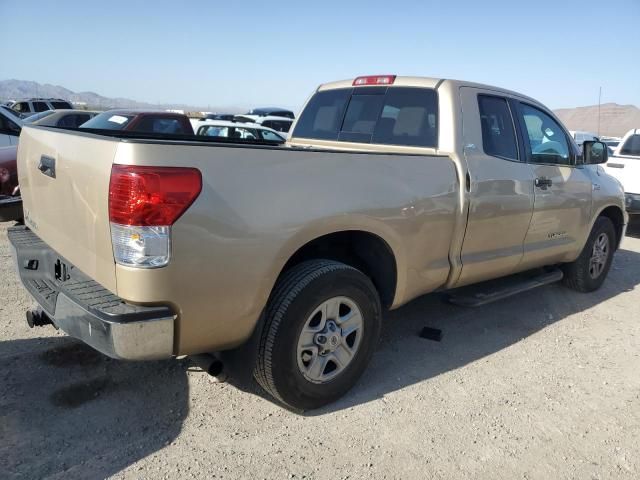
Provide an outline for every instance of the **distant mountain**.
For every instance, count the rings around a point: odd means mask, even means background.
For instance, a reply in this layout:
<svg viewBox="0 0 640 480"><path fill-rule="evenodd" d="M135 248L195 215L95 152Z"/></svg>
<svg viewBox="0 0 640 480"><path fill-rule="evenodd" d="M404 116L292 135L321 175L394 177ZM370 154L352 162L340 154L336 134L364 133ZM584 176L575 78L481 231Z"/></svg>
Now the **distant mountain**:
<svg viewBox="0 0 640 480"><path fill-rule="evenodd" d="M74 92L64 87L50 84L42 84L32 81L10 79L8 80L0 80L0 101L14 100L33 97L47 97L60 98L85 105L90 108L104 109L123 108L181 109L187 111L205 111L206 107L181 104L153 104L125 98L112 98L103 96L93 92ZM208 107L212 111L222 111L232 113L244 111L241 107Z"/></svg>
<svg viewBox="0 0 640 480"><path fill-rule="evenodd" d="M640 109L633 105L621 105L614 103L607 103L600 106L600 135L611 136L622 136L628 131L634 128L640 128ZM558 109L553 111L570 130L580 130L598 133L598 105L583 107Z"/></svg>

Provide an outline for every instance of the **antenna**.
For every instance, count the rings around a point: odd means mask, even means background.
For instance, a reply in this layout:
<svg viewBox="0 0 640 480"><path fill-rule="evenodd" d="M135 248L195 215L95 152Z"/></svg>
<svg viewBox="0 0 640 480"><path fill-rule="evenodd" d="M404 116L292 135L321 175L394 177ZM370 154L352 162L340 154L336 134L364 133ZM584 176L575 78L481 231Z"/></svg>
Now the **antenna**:
<svg viewBox="0 0 640 480"><path fill-rule="evenodd" d="M601 98L602 88L600 85L599 90L598 109L598 122L597 133L598 139L600 136L600 116Z"/></svg>

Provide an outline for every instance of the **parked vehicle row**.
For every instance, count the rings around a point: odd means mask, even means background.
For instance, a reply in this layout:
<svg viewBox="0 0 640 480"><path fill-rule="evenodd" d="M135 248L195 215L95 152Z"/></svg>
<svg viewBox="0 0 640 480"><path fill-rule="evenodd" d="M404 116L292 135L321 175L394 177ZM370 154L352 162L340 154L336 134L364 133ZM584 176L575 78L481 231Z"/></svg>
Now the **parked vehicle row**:
<svg viewBox="0 0 640 480"><path fill-rule="evenodd" d="M321 85L304 107L285 146L180 135L191 123L152 121L126 111L102 113L76 130L24 125L18 157L18 172L24 203L25 225L7 230L21 280L41 307L28 313L31 324L52 324L111 357L140 360L219 352L224 362L233 359L277 400L297 409L317 408L337 399L356 383L372 356L380 334L383 308L396 308L423 294L436 290L448 290L526 271L510 293L559 280L577 291L590 292L602 286L627 225L623 187L600 166L609 158L603 142L585 141L581 152L566 129L548 108L523 94L479 84L435 78L371 76ZM459 304L477 304L497 295L460 295ZM150 123L153 135L125 130ZM218 126L205 124L206 132L223 130ZM247 128L236 122L225 129Z"/></svg>
<svg viewBox="0 0 640 480"><path fill-rule="evenodd" d="M268 141L273 142L283 143L287 140L276 131L256 123L240 123L231 121L213 120L197 121L193 128L196 135L212 137L235 139Z"/></svg>

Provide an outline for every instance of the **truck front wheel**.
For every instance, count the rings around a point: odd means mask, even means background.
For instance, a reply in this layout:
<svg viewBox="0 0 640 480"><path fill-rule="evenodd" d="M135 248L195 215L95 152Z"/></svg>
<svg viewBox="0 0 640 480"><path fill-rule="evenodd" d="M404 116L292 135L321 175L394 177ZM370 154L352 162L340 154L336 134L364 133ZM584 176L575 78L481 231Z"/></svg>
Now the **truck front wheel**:
<svg viewBox="0 0 640 480"><path fill-rule="evenodd" d="M616 235L613 223L609 218L601 216L596 221L583 250L580 255L574 262L566 264L563 267L565 285L579 292L591 292L600 288L606 277L610 268L616 246Z"/></svg>
<svg viewBox="0 0 640 480"><path fill-rule="evenodd" d="M311 260L298 265L283 274L275 288L266 310L265 323L260 342L257 362L254 375L259 384L274 397L292 408L304 410L318 408L334 401L343 395L354 385L365 369L375 349L379 338L381 325L381 308L378 294L370 279L357 269L338 262L327 260Z"/></svg>

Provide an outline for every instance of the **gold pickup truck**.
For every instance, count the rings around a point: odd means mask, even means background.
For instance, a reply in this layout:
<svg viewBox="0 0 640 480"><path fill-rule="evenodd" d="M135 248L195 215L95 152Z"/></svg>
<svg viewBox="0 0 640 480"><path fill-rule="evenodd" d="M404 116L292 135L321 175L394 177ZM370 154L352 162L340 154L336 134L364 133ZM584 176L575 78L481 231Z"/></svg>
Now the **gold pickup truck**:
<svg viewBox="0 0 640 480"><path fill-rule="evenodd" d="M8 230L21 280L42 308L27 313L31 325L51 323L111 357L138 360L217 352L242 352L242 361L268 393L289 406L302 409L317 408L340 397L356 382L373 354L379 337L383 308L394 309L425 293L451 289L534 269L542 270L534 285L556 280L584 293L601 287L627 224L622 186L599 166L608 159L605 144L586 141L581 154L559 120L539 102L512 91L463 81L385 75L363 77L321 85L308 100L286 144L80 128L75 130L24 126L17 157L26 224Z"/></svg>

